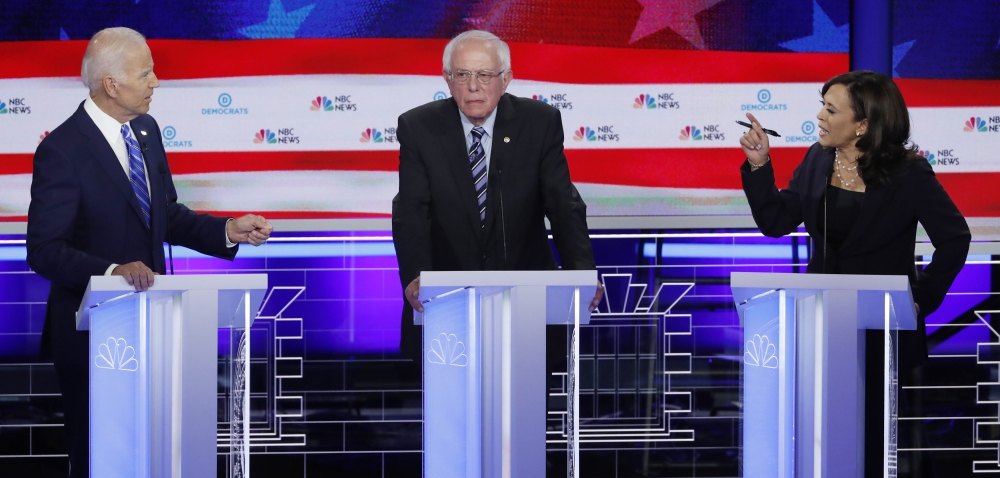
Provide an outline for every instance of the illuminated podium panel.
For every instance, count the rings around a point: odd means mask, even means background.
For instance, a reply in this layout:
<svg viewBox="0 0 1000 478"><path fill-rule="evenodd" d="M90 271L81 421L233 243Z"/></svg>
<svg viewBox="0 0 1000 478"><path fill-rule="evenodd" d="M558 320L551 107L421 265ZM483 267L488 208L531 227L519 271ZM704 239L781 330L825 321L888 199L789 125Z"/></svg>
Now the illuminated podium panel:
<svg viewBox="0 0 1000 478"><path fill-rule="evenodd" d="M90 330L90 476L104 478L133 477L216 477L219 438L228 438L230 445L226 474L230 477L248 477L249 441L249 330L267 287L266 274L157 276L149 291L137 293L119 276L93 276L77 313L77 330ZM219 429L219 409L228 411L228 430ZM226 380L220 381L219 372L224 363Z"/></svg>
<svg viewBox="0 0 1000 478"><path fill-rule="evenodd" d="M423 325L424 454L424 476L430 478L490 478L538 476L545 471L546 435L546 324L569 325L569 350L567 408L567 460L569 476L579 476L578 350L578 325L590 322L587 307L594 295L597 284L597 271L513 271L425 272L421 274L420 300L424 303L425 313L415 315L415 323Z"/></svg>
<svg viewBox="0 0 1000 478"><path fill-rule="evenodd" d="M883 476L896 476L898 357L897 330L916 330L916 314L907 276L741 273L731 275L731 285L744 333L742 402L743 406L742 439L742 468L744 477L790 478L795 477L864 477L865 387L881 387L883 391ZM867 329L883 330L884 370L882 383L865 384L865 338Z"/></svg>

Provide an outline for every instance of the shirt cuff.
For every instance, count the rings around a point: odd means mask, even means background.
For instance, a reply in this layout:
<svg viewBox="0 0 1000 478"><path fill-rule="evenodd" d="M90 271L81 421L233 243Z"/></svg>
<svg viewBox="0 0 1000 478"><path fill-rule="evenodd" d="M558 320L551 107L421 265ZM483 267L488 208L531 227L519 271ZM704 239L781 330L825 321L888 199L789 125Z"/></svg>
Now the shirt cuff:
<svg viewBox="0 0 1000 478"><path fill-rule="evenodd" d="M112 263L105 272L104 275L106 276L110 276L115 268L119 266L119 264L116 264Z"/></svg>
<svg viewBox="0 0 1000 478"><path fill-rule="evenodd" d="M226 223L226 227L224 227L224 234L227 248L232 248L238 245L236 244L238 243L234 243L229 240L228 235L228 223L235 220L233 218L229 218Z"/></svg>

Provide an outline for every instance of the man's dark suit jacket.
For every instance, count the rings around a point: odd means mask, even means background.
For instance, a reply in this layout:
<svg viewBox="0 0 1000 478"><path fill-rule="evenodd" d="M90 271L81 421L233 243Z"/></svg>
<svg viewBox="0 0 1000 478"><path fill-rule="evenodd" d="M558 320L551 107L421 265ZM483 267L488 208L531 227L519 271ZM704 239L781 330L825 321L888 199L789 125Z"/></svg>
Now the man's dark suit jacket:
<svg viewBox="0 0 1000 478"><path fill-rule="evenodd" d="M936 178L932 168L926 161L909 161L888 187L877 184L866 185L862 208L853 228L839 247L826 246L822 226L824 201L833 168L834 150L821 147L818 143L810 148L786 189L779 191L774 184L774 172L770 161L752 173L746 160L741 168L743 185L755 222L763 234L778 238L794 231L802 222L814 243L813 255L806 272L819 273L893 275L909 275L914 300L919 306L918 331L901 333L901 360L907 352L912 365L926 358L926 338L923 318L938 308L955 278L964 265L971 240L970 230L964 218ZM932 261L926 268L918 271L914 264L915 241L918 222L923 226L935 248Z"/></svg>
<svg viewBox="0 0 1000 478"><path fill-rule="evenodd" d="M400 145L399 192L393 202L393 235L403 289L423 271L468 270L536 270L555 269L557 264L549 243L544 218L549 219L555 243L564 269L594 269L595 265L586 221L586 206L572 182L563 149L564 134L559 110L540 102L504 94L497 107L493 133L487 192L485 228L481 225L463 130L456 101L452 98L429 103L402 114L398 120L397 136ZM404 299L401 347L406 354L416 356L420 351L419 334L412 324L412 309Z"/></svg>
<svg viewBox="0 0 1000 478"><path fill-rule="evenodd" d="M81 105L75 113L42 141L34 155L27 235L27 261L32 270L51 282L43 334L43 351L50 350L55 363L67 413L67 429L75 477L86 460L89 376L88 333L75 331L75 314L91 276L104 275L110 265L141 261L154 271L163 275L166 271L163 249L164 240L214 256L232 260L238 247L226 248L225 225L228 219L195 213L177 201L158 126L152 117L143 114L129 123L142 148L149 180L151 204L151 229L144 225L138 201L127 176L108 142Z"/></svg>

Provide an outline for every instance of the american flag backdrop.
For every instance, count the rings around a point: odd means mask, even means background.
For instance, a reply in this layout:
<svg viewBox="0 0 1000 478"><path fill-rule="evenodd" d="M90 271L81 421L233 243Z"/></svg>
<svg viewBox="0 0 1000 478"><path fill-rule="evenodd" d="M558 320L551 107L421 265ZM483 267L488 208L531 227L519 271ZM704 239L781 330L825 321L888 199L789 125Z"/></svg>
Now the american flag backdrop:
<svg viewBox="0 0 1000 478"><path fill-rule="evenodd" d="M398 145L395 138L396 116L412 107L449 96L441 72L441 53L449 37L471 28L491 30L511 44L514 79L508 92L542 101L562 110L566 152L572 175L593 216L748 215L737 169L743 157L737 141L744 128L734 124L749 111L783 136L771 142L780 187L784 185L816 135L819 88L825 80L849 69L849 5L847 0L625 0L585 1L553 0L412 1L396 0L126 0L98 2L6 0L0 33L0 221L26 220L32 155L39 142L74 111L87 93L77 77L88 37L105 26L129 26L147 35L162 86L155 92L150 113L157 121L181 200L195 209L220 213L259 211L272 218L347 218L388 216L397 185ZM965 215L995 226L1000 210L1000 1L962 2L895 1L894 72L912 113L913 138Z"/></svg>

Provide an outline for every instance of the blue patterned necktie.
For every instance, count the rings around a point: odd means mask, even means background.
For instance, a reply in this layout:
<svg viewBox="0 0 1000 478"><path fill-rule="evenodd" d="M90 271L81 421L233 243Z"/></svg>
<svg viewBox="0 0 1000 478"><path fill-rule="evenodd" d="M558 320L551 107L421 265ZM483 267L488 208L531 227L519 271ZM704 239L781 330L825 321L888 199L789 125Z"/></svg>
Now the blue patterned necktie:
<svg viewBox="0 0 1000 478"><path fill-rule="evenodd" d="M143 160L138 144L131 134L128 124L123 124L121 132L126 144L129 160L129 176L130 182L139 202L143 215L144 223L148 229L150 226L150 200L148 186L146 182L146 178Z"/></svg>
<svg viewBox="0 0 1000 478"><path fill-rule="evenodd" d="M485 205L487 194L487 165L485 160L486 156L484 148L481 142L482 138L485 133L484 129L480 127L474 127L471 132L473 137L473 141L469 153L469 160L478 203L479 214L481 221L481 227L485 227Z"/></svg>

